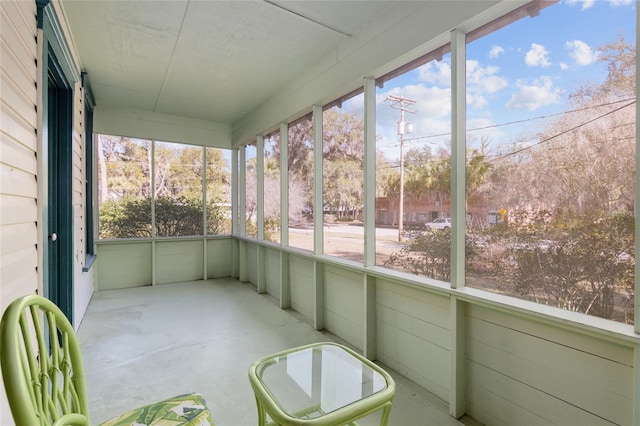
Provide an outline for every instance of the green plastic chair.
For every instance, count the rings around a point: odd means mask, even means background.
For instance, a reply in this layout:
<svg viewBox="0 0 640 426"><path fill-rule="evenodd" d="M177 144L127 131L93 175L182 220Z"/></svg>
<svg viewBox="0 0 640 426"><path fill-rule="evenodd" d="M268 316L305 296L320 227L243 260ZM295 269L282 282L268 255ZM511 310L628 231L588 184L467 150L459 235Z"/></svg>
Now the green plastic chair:
<svg viewBox="0 0 640 426"><path fill-rule="evenodd" d="M84 372L80 349L73 327L59 308L48 299L35 295L28 295L13 301L3 314L0 326L0 361L6 393L15 423L19 426L35 426L90 425ZM142 407L121 415L102 424L110 426L137 425L214 425L203 397L199 394L186 394Z"/></svg>

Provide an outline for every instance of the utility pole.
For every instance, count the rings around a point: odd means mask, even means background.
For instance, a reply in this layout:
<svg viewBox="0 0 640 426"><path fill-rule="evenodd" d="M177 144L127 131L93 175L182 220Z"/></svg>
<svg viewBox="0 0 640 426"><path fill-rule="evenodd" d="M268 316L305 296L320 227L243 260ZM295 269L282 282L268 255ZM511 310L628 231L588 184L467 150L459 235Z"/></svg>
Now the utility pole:
<svg viewBox="0 0 640 426"><path fill-rule="evenodd" d="M417 112L407 108L407 106L415 104L417 101L406 98L392 95L388 95L385 101L391 101L390 107L400 111L401 116L400 120L397 124L397 131L400 141L400 189L399 210L398 233L398 241L402 243L404 206L404 156L403 152L404 134L413 132L413 123L409 122L405 122L404 112L414 114Z"/></svg>

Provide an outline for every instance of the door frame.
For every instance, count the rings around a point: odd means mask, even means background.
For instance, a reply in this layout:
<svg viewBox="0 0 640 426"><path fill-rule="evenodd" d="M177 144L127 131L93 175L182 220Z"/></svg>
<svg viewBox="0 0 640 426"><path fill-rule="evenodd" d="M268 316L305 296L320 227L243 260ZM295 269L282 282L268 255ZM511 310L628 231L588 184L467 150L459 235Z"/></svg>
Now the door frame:
<svg viewBox="0 0 640 426"><path fill-rule="evenodd" d="M38 106L39 112L39 204L41 211L38 218L40 227L39 238L42 255L39 262L41 268L42 290L44 295L58 305L72 323L74 319L74 257L73 198L73 119L74 89L81 75L75 64L53 5L47 0L36 0L38 33L38 60L39 68L38 83L40 98ZM50 101L57 107L57 111L50 111ZM50 100L50 89L56 98ZM56 241L51 238L54 231L57 236ZM51 81L55 87L50 87Z"/></svg>
<svg viewBox="0 0 640 426"><path fill-rule="evenodd" d="M48 278L45 287L45 296L57 304L72 322L73 315L73 199L72 143L73 109L73 94L55 58L54 53L50 51L48 57L48 73L46 98L43 122L47 128L48 172L47 188L48 210L47 220L48 228L46 245L48 250L46 271Z"/></svg>

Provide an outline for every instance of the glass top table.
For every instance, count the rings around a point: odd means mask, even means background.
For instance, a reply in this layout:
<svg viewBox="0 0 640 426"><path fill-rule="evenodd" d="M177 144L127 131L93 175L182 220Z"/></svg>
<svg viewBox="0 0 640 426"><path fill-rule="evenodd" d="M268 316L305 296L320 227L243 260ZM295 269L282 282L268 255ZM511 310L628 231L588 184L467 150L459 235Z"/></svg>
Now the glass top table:
<svg viewBox="0 0 640 426"><path fill-rule="evenodd" d="M388 373L378 366L350 349L338 344L325 342L308 345L280 352L263 358L255 362L249 370L249 378L255 394L258 407L259 425L266 425L267 413L275 424L284 425L292 424L301 425L340 425L351 422L381 409L381 424L386 425L395 393L395 383Z"/></svg>

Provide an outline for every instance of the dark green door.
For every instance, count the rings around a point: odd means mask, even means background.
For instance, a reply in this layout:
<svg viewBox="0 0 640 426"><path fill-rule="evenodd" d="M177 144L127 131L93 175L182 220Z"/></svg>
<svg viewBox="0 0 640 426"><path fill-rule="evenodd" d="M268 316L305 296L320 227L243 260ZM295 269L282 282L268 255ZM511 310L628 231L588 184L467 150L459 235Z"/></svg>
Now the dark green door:
<svg viewBox="0 0 640 426"><path fill-rule="evenodd" d="M70 320L73 321L73 277L72 180L72 92L65 80L61 71L50 56L49 66L47 98L44 118L48 144L48 176L47 243L45 295L60 307Z"/></svg>

